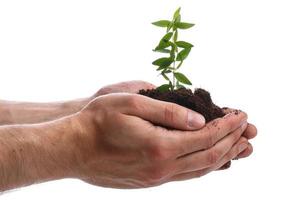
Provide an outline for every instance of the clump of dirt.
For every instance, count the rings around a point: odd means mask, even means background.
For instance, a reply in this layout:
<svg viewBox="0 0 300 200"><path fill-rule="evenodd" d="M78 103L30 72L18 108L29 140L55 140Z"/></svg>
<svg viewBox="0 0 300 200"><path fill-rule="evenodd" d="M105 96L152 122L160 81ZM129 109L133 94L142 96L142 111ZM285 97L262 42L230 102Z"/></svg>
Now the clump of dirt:
<svg viewBox="0 0 300 200"><path fill-rule="evenodd" d="M143 95L159 100L175 103L190 109L199 113L203 115L206 120L206 122L209 122L217 118L225 116L225 114L221 108L214 104L211 98L210 93L203 89L197 88L199 89L195 89L194 93L189 89L182 88L171 92L173 91L170 91L162 92L156 89L146 90L141 90L140 89L139 94Z"/></svg>

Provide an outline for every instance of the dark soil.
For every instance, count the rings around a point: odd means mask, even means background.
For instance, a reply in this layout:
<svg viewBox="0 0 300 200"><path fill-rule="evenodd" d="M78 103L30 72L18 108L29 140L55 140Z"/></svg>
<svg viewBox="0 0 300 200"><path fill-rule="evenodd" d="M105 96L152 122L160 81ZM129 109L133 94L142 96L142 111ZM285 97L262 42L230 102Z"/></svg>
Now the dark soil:
<svg viewBox="0 0 300 200"><path fill-rule="evenodd" d="M225 116L225 114L221 108L214 104L211 98L210 93L205 90L200 88L196 89L195 88L194 94L190 89L186 89L182 88L174 91L160 92L160 91L156 89L146 90L141 90L140 89L139 94L150 97L154 99L175 103L190 109L199 113L203 115L206 120L206 122L209 122L217 118L219 118ZM221 169L226 169L230 167L231 162L230 161L220 168Z"/></svg>
<svg viewBox="0 0 300 200"><path fill-rule="evenodd" d="M216 118L223 117L225 114L221 108L214 104L211 98L210 93L204 90L199 88L194 91L194 93L189 89L182 89L184 88L173 91L161 92L155 89L149 90L141 90L140 89L139 94L143 95L159 100L175 103L195 111L203 115L206 120L206 122L209 122Z"/></svg>

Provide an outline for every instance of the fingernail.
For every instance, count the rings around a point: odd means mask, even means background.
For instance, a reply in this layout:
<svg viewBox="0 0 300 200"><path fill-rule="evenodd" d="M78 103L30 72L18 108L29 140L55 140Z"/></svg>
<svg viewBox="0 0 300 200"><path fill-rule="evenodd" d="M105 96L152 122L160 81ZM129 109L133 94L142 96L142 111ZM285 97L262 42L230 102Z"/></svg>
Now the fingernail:
<svg viewBox="0 0 300 200"><path fill-rule="evenodd" d="M188 126L191 128L201 128L205 123L205 119L202 115L192 111L189 111L188 114Z"/></svg>
<svg viewBox="0 0 300 200"><path fill-rule="evenodd" d="M243 143L239 145L239 152L241 152L247 148L248 144L247 143Z"/></svg>

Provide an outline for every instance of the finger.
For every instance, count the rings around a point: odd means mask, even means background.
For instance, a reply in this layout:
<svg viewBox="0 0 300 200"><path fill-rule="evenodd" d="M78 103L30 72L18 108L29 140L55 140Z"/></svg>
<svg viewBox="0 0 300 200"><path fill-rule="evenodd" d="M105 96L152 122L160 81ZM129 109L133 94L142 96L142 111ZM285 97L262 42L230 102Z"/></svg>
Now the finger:
<svg viewBox="0 0 300 200"><path fill-rule="evenodd" d="M247 148L236 157L235 159L238 159L245 158L251 155L253 151L253 146L249 143Z"/></svg>
<svg viewBox="0 0 300 200"><path fill-rule="evenodd" d="M256 127L252 124L249 123L249 124L243 135L245 137L248 139L252 139L257 136L257 131Z"/></svg>
<svg viewBox="0 0 300 200"><path fill-rule="evenodd" d="M244 123L243 125L224 138L218 142L211 148L209 149L204 151L200 151L193 153L187 155L176 160L177 164L176 162L177 173L189 172L194 171L200 170L207 167L212 166L219 162L231 149L234 144L239 140L242 134L246 128L248 123Z"/></svg>
<svg viewBox="0 0 300 200"><path fill-rule="evenodd" d="M177 137L177 144L179 152L178 153L178 157L201 150L208 149L210 148L227 135L238 128L247 121L247 114L243 112L236 113L230 113L225 116L221 118L216 119L210 122L204 127L200 130L192 132L173 131L175 137Z"/></svg>
<svg viewBox="0 0 300 200"><path fill-rule="evenodd" d="M252 138L256 137L257 133L257 131L256 127L252 124L249 123L249 125L244 134L242 135L248 139L254 139ZM223 109L222 107L223 112L226 114L233 112L237 111L236 110L231 108L224 107Z"/></svg>
<svg viewBox="0 0 300 200"><path fill-rule="evenodd" d="M173 103L162 101L156 100L145 96L139 95L127 95L127 98L122 99L123 105L123 113L136 116L153 123L156 125L163 125L161 126L182 130L197 130L201 128L205 125L205 121L204 117L200 114L196 112L182 106Z"/></svg>
<svg viewBox="0 0 300 200"><path fill-rule="evenodd" d="M237 156L248 148L249 144L248 140L244 137L241 137L239 140L232 148L219 162L219 163L214 166L210 167L209 171L214 171L222 166L229 161L232 160L237 157Z"/></svg>
<svg viewBox="0 0 300 200"><path fill-rule="evenodd" d="M231 161L228 162L223 165L223 166L216 170L225 170L229 168L230 168L231 165Z"/></svg>
<svg viewBox="0 0 300 200"><path fill-rule="evenodd" d="M151 89L155 89L156 87L156 86L150 83L143 81L137 80L133 80L135 81L130 81L122 82L105 86L98 91L96 95L97 96L114 93L124 93L122 92L131 93L137 93L140 91L138 90L146 89L144 90Z"/></svg>
<svg viewBox="0 0 300 200"><path fill-rule="evenodd" d="M253 148L251 144L249 143L247 148L242 152L235 158L232 160L237 160L243 158L245 158L251 155L253 151ZM228 162L223 165L223 166L216 170L223 170L228 169L231 165L231 161Z"/></svg>
<svg viewBox="0 0 300 200"><path fill-rule="evenodd" d="M215 166L196 171L179 174L176 175L168 179L170 180L167 181L181 181L200 177L205 175L219 168L231 160L235 157L241 152L244 151L248 144L246 138L241 138L233 147Z"/></svg>

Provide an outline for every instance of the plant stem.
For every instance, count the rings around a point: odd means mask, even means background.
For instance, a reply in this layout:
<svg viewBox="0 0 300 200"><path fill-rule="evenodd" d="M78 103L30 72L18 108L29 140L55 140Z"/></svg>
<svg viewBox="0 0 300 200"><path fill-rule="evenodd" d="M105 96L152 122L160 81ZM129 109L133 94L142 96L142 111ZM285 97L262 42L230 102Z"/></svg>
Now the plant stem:
<svg viewBox="0 0 300 200"><path fill-rule="evenodd" d="M175 46L175 53L173 65L172 76L173 74L173 85L172 83L173 87L172 85L172 90L176 89L175 79L175 75L174 74L176 71L176 60L178 52L176 42L175 44L176 40L175 42L175 36L173 36L173 42ZM175 33L177 30L174 32Z"/></svg>
<svg viewBox="0 0 300 200"><path fill-rule="evenodd" d="M174 59L173 66L173 72L172 73L173 77L172 90L173 92L176 86L175 83L175 78L174 74L176 69L175 70L176 65L175 62L176 62Z"/></svg>

